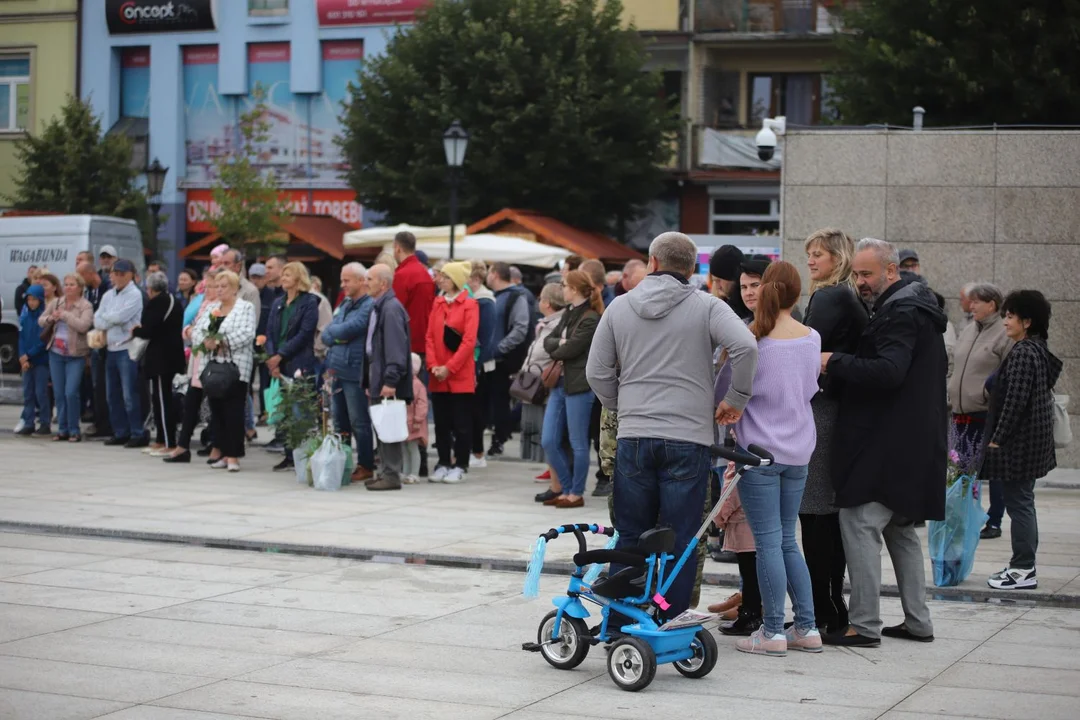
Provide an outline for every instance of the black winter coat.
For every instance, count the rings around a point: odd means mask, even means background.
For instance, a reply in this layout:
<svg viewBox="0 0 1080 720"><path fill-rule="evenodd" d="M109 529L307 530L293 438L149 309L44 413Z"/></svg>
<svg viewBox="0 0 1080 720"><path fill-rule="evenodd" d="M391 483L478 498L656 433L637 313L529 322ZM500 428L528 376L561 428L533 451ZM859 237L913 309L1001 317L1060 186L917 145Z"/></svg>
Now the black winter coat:
<svg viewBox="0 0 1080 720"><path fill-rule="evenodd" d="M1057 466L1053 432L1053 389L1061 373L1063 362L1051 353L1043 340L1030 338L1018 342L1009 352L998 371L987 383L992 385L989 413L983 443L983 464L979 474L981 478L1011 482L1032 482L1043 477ZM989 448L990 443L997 444L998 448Z"/></svg>
<svg viewBox="0 0 1080 720"><path fill-rule="evenodd" d="M857 349L861 336L870 319L865 306L851 287L845 284L820 288L814 292L808 303L804 324L816 330L821 337L821 351L825 352L853 354ZM819 385L830 397L839 398L842 391L842 382L832 374L819 375Z"/></svg>
<svg viewBox="0 0 1080 720"><path fill-rule="evenodd" d="M184 311L182 305L169 292L163 292L144 304L139 326L133 330L133 336L149 341L142 359L143 371L147 377L175 375L185 373L186 365L182 333Z"/></svg>
<svg viewBox="0 0 1080 720"><path fill-rule="evenodd" d="M946 401L947 356L942 335L948 322L931 291L924 284L898 282L889 288L875 304L875 313L862 334L854 354L834 353L827 367L827 374L843 381L832 455L835 506L846 509L877 501L908 521L941 520L944 516L948 413Z"/></svg>
<svg viewBox="0 0 1080 720"><path fill-rule="evenodd" d="M403 305L397 299L392 289L375 301L372 311L371 319L375 324L372 332L371 351L367 356L368 367L367 382L372 403L377 402L383 387L390 386L396 388L396 398L408 402L413 401L413 381L409 316Z"/></svg>

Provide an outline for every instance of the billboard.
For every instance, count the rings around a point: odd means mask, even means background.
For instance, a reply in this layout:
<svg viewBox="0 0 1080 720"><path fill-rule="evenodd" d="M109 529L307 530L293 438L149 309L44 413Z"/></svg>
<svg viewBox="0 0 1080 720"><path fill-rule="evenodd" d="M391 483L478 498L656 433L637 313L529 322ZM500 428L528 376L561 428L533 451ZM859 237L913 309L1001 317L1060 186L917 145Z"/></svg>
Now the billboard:
<svg viewBox="0 0 1080 720"><path fill-rule="evenodd" d="M315 190L288 190L282 196L289 201L291 212L298 214L312 214L332 216L349 225L358 228L362 225L362 206L358 203L354 192L350 190L334 189L319 189ZM214 231L213 222L207 219L208 214L211 218L218 213L218 206L213 200L212 190L207 189L189 189L186 194L186 230L192 233L208 233Z"/></svg>
<svg viewBox="0 0 1080 720"><path fill-rule="evenodd" d="M214 0L106 0L105 7L107 25L110 34L133 34L215 30Z"/></svg>
<svg viewBox="0 0 1080 720"><path fill-rule="evenodd" d="M235 114L235 102L219 96L217 91L219 54L217 45L184 46L182 50L185 130L186 182L209 183L214 180L214 161L232 150L232 130Z"/></svg>
<svg viewBox="0 0 1080 720"><path fill-rule="evenodd" d="M415 21L418 11L430 5L430 0L317 0L317 15L320 26L364 25L387 25L401 23L410 23Z"/></svg>

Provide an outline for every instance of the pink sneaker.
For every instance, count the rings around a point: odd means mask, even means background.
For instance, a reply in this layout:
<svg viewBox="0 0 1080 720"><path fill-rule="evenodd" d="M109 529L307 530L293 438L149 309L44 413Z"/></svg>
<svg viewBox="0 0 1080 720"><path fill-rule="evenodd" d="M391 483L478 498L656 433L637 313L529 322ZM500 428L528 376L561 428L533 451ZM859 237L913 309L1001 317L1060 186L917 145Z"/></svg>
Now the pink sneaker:
<svg viewBox="0 0 1080 720"><path fill-rule="evenodd" d="M785 631L787 646L791 648L805 652L816 653L820 653L823 651L821 635L817 629L811 629L805 632L797 630L794 626L789 628Z"/></svg>
<svg viewBox="0 0 1080 720"><path fill-rule="evenodd" d="M788 643L787 638L784 634L777 634L767 638L763 626L748 637L738 640L736 644L736 650L746 653L781 657L786 656Z"/></svg>

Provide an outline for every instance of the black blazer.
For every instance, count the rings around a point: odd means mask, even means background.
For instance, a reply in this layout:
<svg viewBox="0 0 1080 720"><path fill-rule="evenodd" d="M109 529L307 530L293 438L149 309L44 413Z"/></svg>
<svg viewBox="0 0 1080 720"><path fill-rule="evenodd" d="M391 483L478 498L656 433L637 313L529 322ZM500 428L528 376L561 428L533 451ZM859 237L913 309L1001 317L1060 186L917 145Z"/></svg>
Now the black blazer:
<svg viewBox="0 0 1080 720"><path fill-rule="evenodd" d="M170 293L164 292L151 299L144 305L140 323L132 332L135 337L150 340L142 359L143 368L147 377L184 373L186 367L182 335L183 307Z"/></svg>

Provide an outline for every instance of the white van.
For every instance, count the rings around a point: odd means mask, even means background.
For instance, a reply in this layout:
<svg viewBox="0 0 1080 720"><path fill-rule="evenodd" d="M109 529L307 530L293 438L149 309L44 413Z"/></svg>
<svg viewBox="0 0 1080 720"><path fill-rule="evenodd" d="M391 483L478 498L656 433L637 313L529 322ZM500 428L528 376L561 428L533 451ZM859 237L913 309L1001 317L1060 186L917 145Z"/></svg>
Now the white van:
<svg viewBox="0 0 1080 720"><path fill-rule="evenodd" d="M82 251L92 252L96 264L99 250L106 245L114 245L120 257L132 261L141 273L146 266L140 232L135 221L111 217L84 215L56 215L52 216L30 216L0 217L0 296L4 309L0 317L0 364L5 372L17 372L18 321L15 304L16 290L25 278L29 266L47 267L49 272L61 279L75 269L76 255Z"/></svg>

